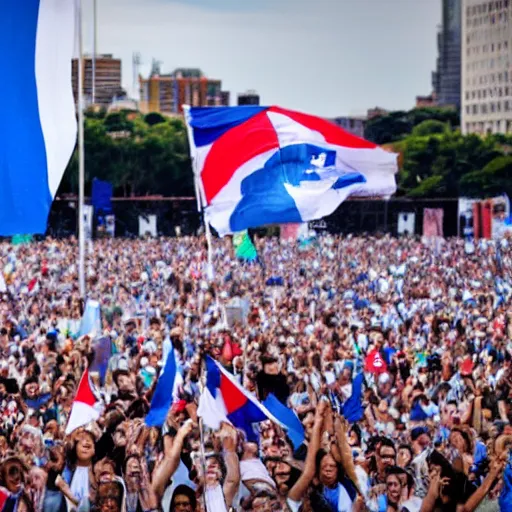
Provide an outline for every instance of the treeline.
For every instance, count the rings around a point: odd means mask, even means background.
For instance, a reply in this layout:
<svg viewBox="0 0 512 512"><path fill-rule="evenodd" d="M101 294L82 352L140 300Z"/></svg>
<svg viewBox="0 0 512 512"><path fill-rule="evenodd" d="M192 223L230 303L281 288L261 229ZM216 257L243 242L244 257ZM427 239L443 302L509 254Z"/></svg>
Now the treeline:
<svg viewBox="0 0 512 512"><path fill-rule="evenodd" d="M392 112L368 122L365 133L366 138L400 153L400 171L398 177L398 195L413 197L485 197L505 192L512 196L512 135L460 135L458 113L451 109L426 108L403 112ZM110 113L89 111L85 120L85 144L86 194L90 194L93 177L112 182L115 196L123 197L153 195L174 196L194 196L194 188L185 123L179 118L166 118L155 112L144 116L138 112L126 111ZM78 159L75 151L59 190L59 195L77 192Z"/></svg>
<svg viewBox="0 0 512 512"><path fill-rule="evenodd" d="M504 135L462 135L459 129L459 115L454 109L426 108L412 110L408 112L392 112L387 115L368 121L364 136L375 143L387 146L400 154L400 172L398 176L398 195L413 197L486 197L503 193L512 194L512 134Z"/></svg>
<svg viewBox="0 0 512 512"><path fill-rule="evenodd" d="M152 195L175 196L194 196L194 187L189 154L186 128L184 122L178 118L166 118L156 113L151 113L145 116L133 111L122 111L107 114L103 111L95 112L90 111L86 113L84 138L85 144L85 171L86 195L90 193L92 181L95 177L112 183L115 197L126 197ZM59 189L59 194L76 193L78 186L78 156L75 150Z"/></svg>

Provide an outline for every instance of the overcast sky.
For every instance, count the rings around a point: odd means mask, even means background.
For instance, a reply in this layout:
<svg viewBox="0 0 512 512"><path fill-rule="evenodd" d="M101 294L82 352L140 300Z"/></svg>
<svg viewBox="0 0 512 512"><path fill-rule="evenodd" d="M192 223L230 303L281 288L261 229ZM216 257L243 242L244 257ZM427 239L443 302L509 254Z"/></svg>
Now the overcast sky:
<svg viewBox="0 0 512 512"><path fill-rule="evenodd" d="M417 94L431 93L431 75L437 55L436 32L441 19L441 0L98 0L98 52L111 53L123 60L123 85L131 92L133 88L132 54L137 50L142 58L141 73L148 74L153 57L161 62L162 72L169 72L178 67L199 67L209 77L222 79L223 89L231 91L232 104L236 103L236 94L253 88L260 93L262 104L274 104L323 116L358 115L377 105L389 109L412 108ZM91 0L82 0L84 7L85 50L92 51Z"/></svg>

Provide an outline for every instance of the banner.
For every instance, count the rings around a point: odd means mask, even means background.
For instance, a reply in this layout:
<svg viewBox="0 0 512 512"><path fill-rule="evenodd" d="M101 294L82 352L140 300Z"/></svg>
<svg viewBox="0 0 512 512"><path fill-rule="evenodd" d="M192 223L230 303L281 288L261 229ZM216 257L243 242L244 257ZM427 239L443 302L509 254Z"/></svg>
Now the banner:
<svg viewBox="0 0 512 512"><path fill-rule="evenodd" d="M510 214L510 204L508 196L504 195L484 200L479 200L463 198L459 198L459 234L467 238L499 239L512 232L512 220Z"/></svg>
<svg viewBox="0 0 512 512"><path fill-rule="evenodd" d="M504 237L508 233L512 232L512 223L510 217L510 204L508 196L504 194L503 196L496 197L492 199L492 222L491 231L493 239L499 239Z"/></svg>
<svg viewBox="0 0 512 512"><path fill-rule="evenodd" d="M472 238L475 236L474 223L474 205L478 200L467 198L459 198L458 203L458 236L466 238Z"/></svg>
<svg viewBox="0 0 512 512"><path fill-rule="evenodd" d="M397 230L399 235L415 235L415 212L400 212L398 215L398 226Z"/></svg>
<svg viewBox="0 0 512 512"><path fill-rule="evenodd" d="M152 237L157 237L157 219L156 215L149 215L147 216L139 216L139 236L144 237L148 235Z"/></svg>
<svg viewBox="0 0 512 512"><path fill-rule="evenodd" d="M84 226L85 240L92 240L93 224L93 216L94 210L93 206L89 205L83 205L83 212L84 220L83 218Z"/></svg>
<svg viewBox="0 0 512 512"><path fill-rule="evenodd" d="M106 232L109 236L114 237L115 235L115 223L116 219L115 215L111 214L112 215L107 215L105 218L106 228Z"/></svg>
<svg viewBox="0 0 512 512"><path fill-rule="evenodd" d="M444 237L443 228L443 223L444 213L443 209L437 209L425 208L423 211L423 236L428 238L435 237Z"/></svg>
<svg viewBox="0 0 512 512"><path fill-rule="evenodd" d="M233 234L233 244L235 252L236 257L241 260L246 261L255 261L257 258L257 251L251 239L247 230Z"/></svg>
<svg viewBox="0 0 512 512"><path fill-rule="evenodd" d="M248 316L250 307L250 303L247 299L243 299L239 297L235 297L225 306L226 322L228 327L231 328L236 324L240 324L245 325L247 321Z"/></svg>

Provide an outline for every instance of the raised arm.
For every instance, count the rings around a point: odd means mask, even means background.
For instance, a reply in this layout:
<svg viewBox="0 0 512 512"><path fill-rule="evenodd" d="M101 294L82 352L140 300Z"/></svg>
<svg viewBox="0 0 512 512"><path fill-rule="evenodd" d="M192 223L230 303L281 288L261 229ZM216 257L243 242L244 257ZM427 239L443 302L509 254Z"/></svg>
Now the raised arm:
<svg viewBox="0 0 512 512"><path fill-rule="evenodd" d="M158 498L161 499L170 480L179 466L181 453L183 449L184 442L186 438L191 432L194 426L192 420L187 420L179 430L172 443L165 443L164 459L158 464L153 473L152 486L153 490Z"/></svg>
<svg viewBox="0 0 512 512"><path fill-rule="evenodd" d="M287 497L294 501L300 501L307 490L314 477L316 468L315 469L316 456L320 446L325 413L328 402L324 401L321 401L317 409L317 411L311 437L303 472L296 483L290 490Z"/></svg>
<svg viewBox="0 0 512 512"><path fill-rule="evenodd" d="M227 507L231 508L234 498L238 491L240 483L240 469L238 456L236 452L237 438L236 430L229 425L224 425L223 428L226 432L223 443L224 458L227 470L226 477L223 487L223 492Z"/></svg>

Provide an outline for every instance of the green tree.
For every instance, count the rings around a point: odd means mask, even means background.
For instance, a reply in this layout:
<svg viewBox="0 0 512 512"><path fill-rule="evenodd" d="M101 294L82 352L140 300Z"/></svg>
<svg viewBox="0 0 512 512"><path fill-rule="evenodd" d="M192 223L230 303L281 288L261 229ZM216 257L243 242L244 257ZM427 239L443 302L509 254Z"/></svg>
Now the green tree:
<svg viewBox="0 0 512 512"><path fill-rule="evenodd" d="M432 119L423 121L417 125L412 129L412 135L419 137L432 135L437 134L443 134L449 132L450 128L448 124L437 120Z"/></svg>

